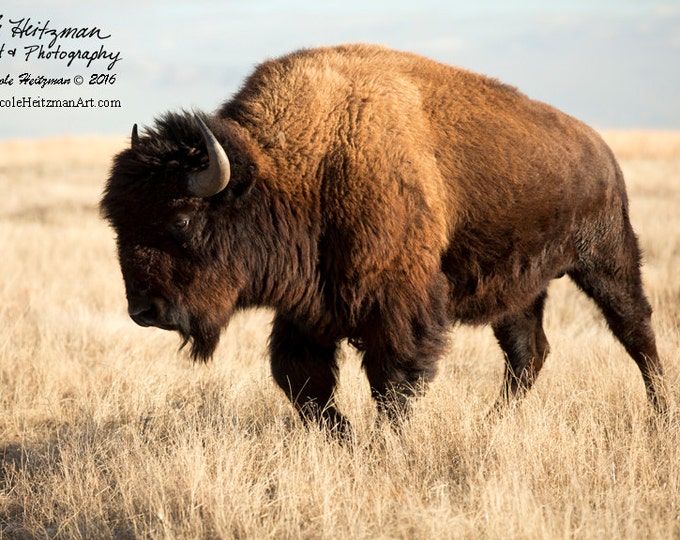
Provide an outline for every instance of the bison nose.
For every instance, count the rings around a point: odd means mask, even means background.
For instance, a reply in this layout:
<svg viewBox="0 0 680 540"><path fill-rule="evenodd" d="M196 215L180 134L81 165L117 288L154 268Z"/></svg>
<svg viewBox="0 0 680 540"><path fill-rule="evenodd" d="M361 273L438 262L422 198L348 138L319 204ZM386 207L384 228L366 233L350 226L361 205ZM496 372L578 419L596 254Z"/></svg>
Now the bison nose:
<svg viewBox="0 0 680 540"><path fill-rule="evenodd" d="M139 296L129 298L128 303L128 311L129 315L134 322L141 326L147 327L150 326L157 326L159 321L161 311L159 302L156 298Z"/></svg>

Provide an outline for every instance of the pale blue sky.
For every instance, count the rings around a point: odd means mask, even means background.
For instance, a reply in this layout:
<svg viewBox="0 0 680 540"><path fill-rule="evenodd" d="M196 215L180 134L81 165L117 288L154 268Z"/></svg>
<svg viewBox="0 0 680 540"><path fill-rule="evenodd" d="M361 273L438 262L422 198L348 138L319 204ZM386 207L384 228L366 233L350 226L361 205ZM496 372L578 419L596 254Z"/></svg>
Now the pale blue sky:
<svg viewBox="0 0 680 540"><path fill-rule="evenodd" d="M257 62L303 47L359 41L378 43L417 53L497 77L535 98L551 103L599 128L655 128L680 129L680 0L556 0L481 0L466 2L437 0L320 2L315 0L188 1L151 2L124 0L113 2L3 0L0 10L0 46L20 49L14 59L5 53L0 59L0 80L10 74L15 80L14 86L0 85L0 101L18 97L120 99L121 109L34 109L0 108L0 138L88 134L127 134L133 122L150 123L153 117L169 109L196 108L212 111L232 95ZM64 47L89 49L103 44L107 50L119 51L123 59L109 72L102 61L88 68L52 61L26 61L19 52L36 40L12 38L10 21L30 17L33 23L49 21L52 27L96 26L112 36L106 40L61 41ZM18 85L17 77L24 72L51 77L84 76L86 85L38 88ZM91 73L116 73L115 85L100 87L87 85Z"/></svg>

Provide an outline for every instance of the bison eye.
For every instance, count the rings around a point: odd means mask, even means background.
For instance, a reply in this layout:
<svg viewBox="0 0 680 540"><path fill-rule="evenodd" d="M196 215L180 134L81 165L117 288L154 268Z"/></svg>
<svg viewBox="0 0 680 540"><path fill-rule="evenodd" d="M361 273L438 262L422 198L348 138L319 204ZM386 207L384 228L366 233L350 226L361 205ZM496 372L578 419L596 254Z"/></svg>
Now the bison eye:
<svg viewBox="0 0 680 540"><path fill-rule="evenodd" d="M190 221L188 217L184 216L179 216L174 219L171 224L171 228L173 231L181 233L188 230Z"/></svg>

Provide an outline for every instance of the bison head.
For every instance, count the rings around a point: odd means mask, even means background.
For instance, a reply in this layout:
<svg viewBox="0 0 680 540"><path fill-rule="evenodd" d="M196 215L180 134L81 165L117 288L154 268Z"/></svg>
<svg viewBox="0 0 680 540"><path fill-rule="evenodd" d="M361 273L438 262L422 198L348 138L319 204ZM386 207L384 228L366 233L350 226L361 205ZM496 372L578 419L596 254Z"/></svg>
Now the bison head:
<svg viewBox="0 0 680 540"><path fill-rule="evenodd" d="M116 155L101 204L102 213L117 233L118 254L125 284L129 315L139 325L178 331L186 343L191 342L193 359L208 360L216 348L221 330L231 315L244 285L244 259L234 256L235 246L249 231L238 227L239 202L250 183L253 167L243 163L248 152L236 151L236 162L231 165L224 148L216 136L229 141L228 128L222 121L206 119L212 124L212 131L198 115L168 114L156 121L156 125L140 136L135 125L132 132L131 147Z"/></svg>

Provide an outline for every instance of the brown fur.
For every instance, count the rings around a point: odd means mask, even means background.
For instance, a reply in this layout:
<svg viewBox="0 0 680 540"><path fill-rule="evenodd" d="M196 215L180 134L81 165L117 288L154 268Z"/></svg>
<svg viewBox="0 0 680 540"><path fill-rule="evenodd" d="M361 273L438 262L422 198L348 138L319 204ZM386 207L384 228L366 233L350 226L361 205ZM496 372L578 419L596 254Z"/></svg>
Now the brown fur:
<svg viewBox="0 0 680 540"><path fill-rule="evenodd" d="M304 415L344 427L346 421L333 407L338 340L348 338L364 352L364 369L380 407L393 416L406 409L406 398L434 376L437 360L445 348L447 327L455 321L492 324L508 364L500 403L530 388L549 350L541 322L548 281L567 273L600 305L611 328L640 367L652 402L663 409L657 385L661 369L649 320L651 311L640 284L638 245L628 219L628 205L622 174L611 152L597 134L582 123L495 80L415 56L378 47L358 45L302 51L258 66L237 95L206 120L232 160L232 179L225 191L206 199L190 198L186 192L187 175L206 166L205 146L197 126L188 114L169 114L140 136L137 145L117 155L102 203L103 212L118 233L119 254L131 309L143 323L178 330L191 345L194 358L209 359L234 309L258 305L277 310L270 345L273 377ZM173 227L178 216L190 219L186 231Z"/></svg>

